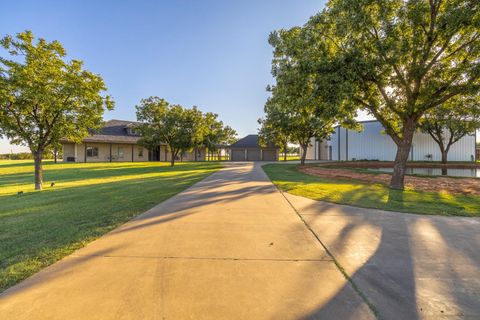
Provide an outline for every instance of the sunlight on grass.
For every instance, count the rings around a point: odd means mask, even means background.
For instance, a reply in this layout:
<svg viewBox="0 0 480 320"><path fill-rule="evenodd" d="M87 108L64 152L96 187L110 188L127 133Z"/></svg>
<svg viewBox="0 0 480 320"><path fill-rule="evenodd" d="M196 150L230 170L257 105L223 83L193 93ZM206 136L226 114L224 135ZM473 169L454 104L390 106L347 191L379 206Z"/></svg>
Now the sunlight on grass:
<svg viewBox="0 0 480 320"><path fill-rule="evenodd" d="M219 163L201 162L179 163L172 168L166 163L147 162L103 163L59 163L47 162L44 167L45 183L44 191L33 191L33 165L31 161L0 161L0 291L2 291L86 244L96 238L206 177L221 167ZM23 195L17 195L17 191L23 191ZM54 180L55 186L49 186Z"/></svg>
<svg viewBox="0 0 480 320"><path fill-rule="evenodd" d="M425 192L411 190L399 191L390 189L382 184L367 184L352 180L319 178L296 171L297 165L291 164L286 165L270 164L263 167L268 176L280 189L292 194L318 200L369 208L374 208L386 210L426 214L468 216L480 216L480 197L467 195L456 194Z"/></svg>

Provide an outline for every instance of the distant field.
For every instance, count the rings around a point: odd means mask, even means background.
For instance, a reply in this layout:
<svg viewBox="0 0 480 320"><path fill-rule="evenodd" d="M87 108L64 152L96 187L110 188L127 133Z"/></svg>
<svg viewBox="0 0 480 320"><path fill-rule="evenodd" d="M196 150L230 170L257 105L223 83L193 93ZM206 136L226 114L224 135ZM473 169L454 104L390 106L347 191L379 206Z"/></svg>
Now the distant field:
<svg viewBox="0 0 480 320"><path fill-rule="evenodd" d="M177 163L173 169L166 163L147 162L103 163L60 163L46 162L44 168L45 190L40 192L34 191L33 178L33 165L31 160L0 160L0 292L58 260L119 225L199 181L220 168L220 164L213 162L201 162ZM18 191L23 191L23 195L18 195ZM54 187L49 186L54 181Z"/></svg>
<svg viewBox="0 0 480 320"><path fill-rule="evenodd" d="M410 190L403 191L393 190L381 184L363 182L351 179L341 178L328 178L312 176L298 171L296 164L269 164L262 167L270 179L282 190L289 193L313 199L342 204L346 204L354 206L412 213L442 215L480 217L480 197L475 195L453 194L442 192L426 192ZM460 183L461 179L455 179Z"/></svg>

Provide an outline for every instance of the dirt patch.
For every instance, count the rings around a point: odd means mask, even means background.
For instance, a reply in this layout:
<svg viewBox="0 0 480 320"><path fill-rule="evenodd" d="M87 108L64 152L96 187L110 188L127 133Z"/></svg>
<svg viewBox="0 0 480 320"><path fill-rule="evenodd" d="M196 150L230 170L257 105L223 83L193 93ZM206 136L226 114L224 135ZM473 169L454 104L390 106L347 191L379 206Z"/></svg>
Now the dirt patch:
<svg viewBox="0 0 480 320"><path fill-rule="evenodd" d="M471 195L480 195L480 179L468 178L431 177L427 177L405 176L405 184L407 188L409 188L420 191L437 192L443 191L449 193ZM391 179L391 174L384 174L356 172L345 168L323 168L321 166L313 166L299 167L299 171L303 172L310 175L327 178L338 178L351 179L369 183L376 183L388 186ZM367 168L384 168L385 166L372 167L371 165ZM342 167L346 166L345 162ZM452 168L450 165L448 168Z"/></svg>

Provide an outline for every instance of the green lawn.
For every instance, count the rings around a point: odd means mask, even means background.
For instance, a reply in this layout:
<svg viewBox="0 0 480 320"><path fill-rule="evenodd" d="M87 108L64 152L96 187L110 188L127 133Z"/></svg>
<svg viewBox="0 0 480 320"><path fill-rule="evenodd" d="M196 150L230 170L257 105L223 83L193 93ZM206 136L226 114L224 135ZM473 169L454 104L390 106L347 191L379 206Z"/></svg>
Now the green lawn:
<svg viewBox="0 0 480 320"><path fill-rule="evenodd" d="M33 191L33 166L31 161L0 161L0 292L47 266L155 205L194 184L220 168L220 164L212 162L177 163L173 169L166 163L147 162L143 163L110 163L70 164L47 162L44 167L44 191L38 192ZM18 191L23 191L23 195L18 195ZM55 182L54 187L50 186L51 182Z"/></svg>
<svg viewBox="0 0 480 320"><path fill-rule="evenodd" d="M455 194L424 192L409 190L404 191L392 190L385 186L378 184L368 184L357 181L337 179L333 180L311 176L297 171L297 164L269 164L262 167L273 182L282 190L292 194L318 200L369 208L376 208L386 210L425 214L480 217L480 197Z"/></svg>
<svg viewBox="0 0 480 320"><path fill-rule="evenodd" d="M286 161L298 161L300 160L300 156L293 156L287 155L287 157ZM279 161L285 161L284 158L283 154L280 154L279 157Z"/></svg>

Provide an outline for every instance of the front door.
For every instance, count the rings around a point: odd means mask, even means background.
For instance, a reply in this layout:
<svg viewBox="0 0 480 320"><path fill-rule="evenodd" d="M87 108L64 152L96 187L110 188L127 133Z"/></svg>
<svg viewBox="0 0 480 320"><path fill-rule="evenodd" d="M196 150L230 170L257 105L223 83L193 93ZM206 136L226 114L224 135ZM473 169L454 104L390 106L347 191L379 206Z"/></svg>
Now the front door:
<svg viewBox="0 0 480 320"><path fill-rule="evenodd" d="M158 147L152 148L149 151L149 161L160 161L160 146L156 146Z"/></svg>

